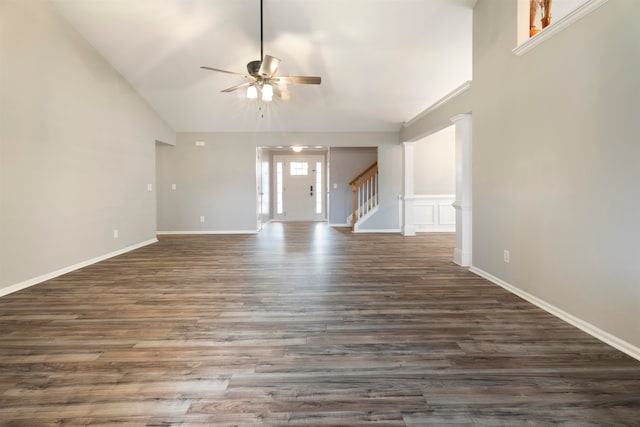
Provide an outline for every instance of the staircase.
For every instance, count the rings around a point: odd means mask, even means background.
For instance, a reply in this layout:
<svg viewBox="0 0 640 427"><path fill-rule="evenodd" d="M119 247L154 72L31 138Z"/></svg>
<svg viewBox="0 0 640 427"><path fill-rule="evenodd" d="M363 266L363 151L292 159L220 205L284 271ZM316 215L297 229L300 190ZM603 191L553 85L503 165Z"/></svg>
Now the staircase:
<svg viewBox="0 0 640 427"><path fill-rule="evenodd" d="M361 223L378 210L378 167L377 162L374 162L355 178L348 183L352 188L352 213L348 221L352 227L352 231L357 231Z"/></svg>

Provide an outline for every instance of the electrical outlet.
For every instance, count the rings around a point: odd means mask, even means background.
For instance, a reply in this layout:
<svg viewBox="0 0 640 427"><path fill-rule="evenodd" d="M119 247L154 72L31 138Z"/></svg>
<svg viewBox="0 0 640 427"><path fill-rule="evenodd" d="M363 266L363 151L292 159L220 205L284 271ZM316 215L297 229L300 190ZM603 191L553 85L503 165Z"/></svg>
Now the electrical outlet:
<svg viewBox="0 0 640 427"><path fill-rule="evenodd" d="M119 238L119 231L118 229L114 229L113 232L113 238L115 239Z"/></svg>
<svg viewBox="0 0 640 427"><path fill-rule="evenodd" d="M153 186L152 184L148 184L147 187L147 191L151 192L152 190L153 192Z"/></svg>
<svg viewBox="0 0 640 427"><path fill-rule="evenodd" d="M509 263L510 261L510 251L508 250L504 250L503 259L505 263Z"/></svg>
<svg viewBox="0 0 640 427"><path fill-rule="evenodd" d="M200 222L203 223L205 222L205 218L204 216L200 216Z"/></svg>
<svg viewBox="0 0 640 427"><path fill-rule="evenodd" d="M172 184L171 188L173 189L171 190L175 190L177 189L177 185L175 184L176 183Z"/></svg>

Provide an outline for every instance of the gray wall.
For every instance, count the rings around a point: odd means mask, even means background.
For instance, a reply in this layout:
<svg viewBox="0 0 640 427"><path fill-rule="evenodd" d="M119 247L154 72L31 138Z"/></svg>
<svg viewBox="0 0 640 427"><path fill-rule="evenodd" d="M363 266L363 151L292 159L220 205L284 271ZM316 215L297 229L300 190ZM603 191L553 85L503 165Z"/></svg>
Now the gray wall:
<svg viewBox="0 0 640 427"><path fill-rule="evenodd" d="M402 157L402 146L398 144L392 145L379 145L378 150L379 184L379 211L374 215L365 221L360 227L360 231L387 231L400 232L400 227L399 201L398 198L402 193L402 174L403 170Z"/></svg>
<svg viewBox="0 0 640 427"><path fill-rule="evenodd" d="M240 133L178 133L176 146L159 144L157 148L158 218L158 231L257 231L256 179L256 145L253 140ZM203 141L206 146L200 147L195 145L195 141ZM200 222L200 216L205 216L205 222ZM172 184L176 184L176 190L172 190Z"/></svg>
<svg viewBox="0 0 640 427"><path fill-rule="evenodd" d="M414 194L419 195L450 195L455 194L455 126L450 126L416 142L414 149Z"/></svg>
<svg viewBox="0 0 640 427"><path fill-rule="evenodd" d="M352 191L349 182L359 174L366 168L377 160L377 147L336 147L331 149L330 156L330 165L331 169L330 180L330 199L329 222L331 224L341 225L346 224L346 219L352 212Z"/></svg>
<svg viewBox="0 0 640 427"><path fill-rule="evenodd" d="M116 71L58 15L48 2L3 0L0 7L0 290L155 238L155 192L147 192L147 184L154 184L154 140L171 142L176 135L148 106ZM119 229L119 239L113 237L113 229Z"/></svg>
<svg viewBox="0 0 640 427"><path fill-rule="evenodd" d="M635 0L612 0L522 57L511 53L516 44L516 2L479 0L474 10L474 75L471 99L473 114L473 265L635 346L640 346L640 268L638 242L640 235L640 199L637 195L637 186L640 181L640 147L638 143L640 100L636 82L640 73L640 25L640 3ZM443 116L466 112L452 103L402 133L407 137L418 135L443 120ZM510 264L502 262L505 248L511 251Z"/></svg>
<svg viewBox="0 0 640 427"><path fill-rule="evenodd" d="M166 232L197 231L222 232L255 231L257 227L256 212L256 148L294 145L336 147L375 147L387 157L380 164L381 209L376 215L375 225L365 224L370 227L389 229L398 229L397 196L401 191L401 148L398 142L398 134L394 132L356 132L338 133L328 132L312 133L178 133L176 147L157 146L158 213L158 230ZM206 147L195 147L196 140L205 141ZM171 183L177 184L177 190L171 190ZM200 223L199 216L205 216L205 223ZM340 173L332 167L331 174Z"/></svg>

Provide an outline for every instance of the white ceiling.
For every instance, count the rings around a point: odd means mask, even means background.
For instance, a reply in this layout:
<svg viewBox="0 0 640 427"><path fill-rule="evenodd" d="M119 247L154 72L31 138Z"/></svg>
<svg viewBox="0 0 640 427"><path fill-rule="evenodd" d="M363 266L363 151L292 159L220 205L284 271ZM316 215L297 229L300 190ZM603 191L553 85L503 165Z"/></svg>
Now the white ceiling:
<svg viewBox="0 0 640 427"><path fill-rule="evenodd" d="M224 94L219 91L244 81L242 77L202 70L203 65L245 73L247 62L260 59L260 35L259 0L53 0L59 11L130 83L176 131L383 131L394 130L471 77L472 8L476 0L264 0L264 52L281 59L279 75L315 75L323 77L321 86L299 85L289 87L291 98L287 101L277 99L263 106L264 119L258 109L261 102L246 100L244 90Z"/></svg>

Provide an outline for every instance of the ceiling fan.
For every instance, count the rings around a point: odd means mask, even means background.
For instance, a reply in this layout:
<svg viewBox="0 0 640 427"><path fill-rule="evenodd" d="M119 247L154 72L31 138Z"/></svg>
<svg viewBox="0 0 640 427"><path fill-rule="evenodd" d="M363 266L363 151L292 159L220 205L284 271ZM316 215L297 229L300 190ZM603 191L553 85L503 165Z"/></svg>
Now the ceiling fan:
<svg viewBox="0 0 640 427"><path fill-rule="evenodd" d="M260 55L262 59L249 62L247 65L247 73L243 73L231 71L205 66L201 66L200 68L213 71L242 76L249 80L245 82L228 88L220 92L230 92L247 87L247 97L250 99L257 99L259 90L261 93L261 99L264 101L271 101L274 94L283 99L288 99L288 92L281 91L278 84L282 83L287 84L321 84L321 77L311 76L281 76L277 75L278 67L281 60L275 57L269 55L265 55L263 49L263 0L260 0Z"/></svg>

